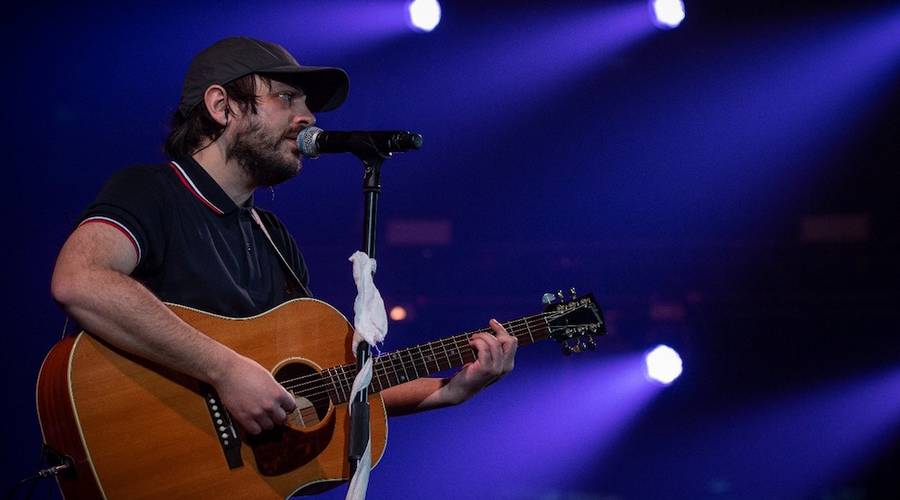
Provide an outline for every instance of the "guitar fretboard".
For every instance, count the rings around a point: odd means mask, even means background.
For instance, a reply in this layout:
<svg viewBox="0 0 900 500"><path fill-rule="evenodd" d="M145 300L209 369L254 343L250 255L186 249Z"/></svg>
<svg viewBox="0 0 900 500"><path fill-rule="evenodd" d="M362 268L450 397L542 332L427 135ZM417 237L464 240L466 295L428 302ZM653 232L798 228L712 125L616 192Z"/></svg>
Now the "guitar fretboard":
<svg viewBox="0 0 900 500"><path fill-rule="evenodd" d="M373 364L373 378L369 388L370 393L376 393L391 387L441 371L462 366L475 360L478 352L469 345L469 340L472 335L480 332L493 334L492 330L488 328L461 334L414 346L375 357ZM545 313L502 323L509 333L517 338L520 347L548 338L550 327ZM356 373L356 364L346 364L324 370L320 373L330 396L335 405L349 401L352 384Z"/></svg>

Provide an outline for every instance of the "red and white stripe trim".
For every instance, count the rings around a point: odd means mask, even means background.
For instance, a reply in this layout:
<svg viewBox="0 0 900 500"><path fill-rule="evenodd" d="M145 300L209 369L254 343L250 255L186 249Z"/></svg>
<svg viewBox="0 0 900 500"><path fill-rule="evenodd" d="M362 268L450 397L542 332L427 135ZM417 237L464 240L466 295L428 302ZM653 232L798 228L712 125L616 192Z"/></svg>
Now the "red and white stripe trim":
<svg viewBox="0 0 900 500"><path fill-rule="evenodd" d="M137 239L130 229L123 224L111 218L103 216L93 216L87 218L80 223L79 227L88 223L102 223L107 224L121 231L131 242L135 250L137 258L137 262L140 263L142 255L142 250Z"/></svg>
<svg viewBox="0 0 900 500"><path fill-rule="evenodd" d="M192 194L212 210L219 215L224 215L224 211L221 210L202 194L195 184L182 167L176 161L170 161L170 165L183 184L190 190Z"/></svg>

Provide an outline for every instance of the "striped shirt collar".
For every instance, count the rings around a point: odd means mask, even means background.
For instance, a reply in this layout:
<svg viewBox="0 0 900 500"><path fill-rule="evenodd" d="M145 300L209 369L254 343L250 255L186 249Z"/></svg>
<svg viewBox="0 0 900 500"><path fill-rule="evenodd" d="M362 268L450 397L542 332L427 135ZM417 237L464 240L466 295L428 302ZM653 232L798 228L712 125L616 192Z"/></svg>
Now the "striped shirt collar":
<svg viewBox="0 0 900 500"><path fill-rule="evenodd" d="M201 203L218 215L226 215L239 208L208 172L191 157L182 157L175 160L170 161L169 165L186 189ZM252 194L243 207L249 208L253 206L253 197Z"/></svg>

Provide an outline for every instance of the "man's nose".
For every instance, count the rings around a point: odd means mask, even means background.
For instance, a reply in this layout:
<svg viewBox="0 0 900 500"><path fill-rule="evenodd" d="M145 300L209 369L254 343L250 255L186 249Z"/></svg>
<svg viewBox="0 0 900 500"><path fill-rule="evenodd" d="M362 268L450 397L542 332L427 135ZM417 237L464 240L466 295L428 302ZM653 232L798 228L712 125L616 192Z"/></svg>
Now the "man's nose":
<svg viewBox="0 0 900 500"><path fill-rule="evenodd" d="M302 105L297 107L300 109L296 109L292 118L294 122L304 128L314 125L316 122L315 116L309 109L304 102L300 104Z"/></svg>

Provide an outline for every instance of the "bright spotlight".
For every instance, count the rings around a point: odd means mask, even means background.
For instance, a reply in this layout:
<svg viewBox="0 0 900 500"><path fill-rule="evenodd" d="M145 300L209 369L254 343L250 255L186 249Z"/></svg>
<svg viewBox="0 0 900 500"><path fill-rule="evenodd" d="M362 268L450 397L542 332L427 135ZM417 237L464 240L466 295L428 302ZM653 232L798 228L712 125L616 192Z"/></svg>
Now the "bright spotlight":
<svg viewBox="0 0 900 500"><path fill-rule="evenodd" d="M682 372L682 361L678 353L673 349L664 345L659 345L647 354L645 358L646 369L648 378L667 385L674 381Z"/></svg>
<svg viewBox="0 0 900 500"><path fill-rule="evenodd" d="M410 23L413 29L423 32L430 32L439 24L441 16L441 10L440 5L437 0L415 0L409 4L408 10Z"/></svg>
<svg viewBox="0 0 900 500"><path fill-rule="evenodd" d="M656 26L662 29L672 29L677 27L685 18L685 8L682 0L650 0L653 21Z"/></svg>

